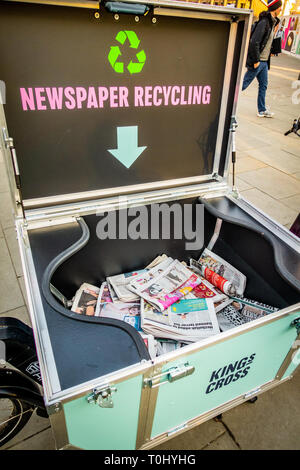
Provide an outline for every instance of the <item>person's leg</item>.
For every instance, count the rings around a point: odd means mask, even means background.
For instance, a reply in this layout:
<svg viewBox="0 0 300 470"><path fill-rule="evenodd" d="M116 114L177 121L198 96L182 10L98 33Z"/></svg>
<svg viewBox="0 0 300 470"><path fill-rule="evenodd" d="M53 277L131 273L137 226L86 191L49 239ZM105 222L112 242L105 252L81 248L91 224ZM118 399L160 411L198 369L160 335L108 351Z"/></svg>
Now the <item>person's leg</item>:
<svg viewBox="0 0 300 470"><path fill-rule="evenodd" d="M258 73L256 77L258 81L259 85L258 94L257 105L259 114L260 113L266 111L266 107L265 102L266 94L268 83L268 63L265 61L260 63L259 69Z"/></svg>
<svg viewBox="0 0 300 470"><path fill-rule="evenodd" d="M246 89L251 83L253 81L257 74L258 67L257 69L247 69L247 72L246 72L243 80L242 91Z"/></svg>

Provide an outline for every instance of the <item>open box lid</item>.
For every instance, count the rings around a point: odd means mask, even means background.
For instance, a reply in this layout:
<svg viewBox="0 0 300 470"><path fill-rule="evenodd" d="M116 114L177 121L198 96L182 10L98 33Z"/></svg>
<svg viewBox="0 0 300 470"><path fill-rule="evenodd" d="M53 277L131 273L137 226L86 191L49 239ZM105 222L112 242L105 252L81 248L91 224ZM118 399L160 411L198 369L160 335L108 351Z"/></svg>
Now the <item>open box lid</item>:
<svg viewBox="0 0 300 470"><path fill-rule="evenodd" d="M145 2L147 15L140 14L141 2L126 2L131 13L112 12L97 2L65 2L43 1L28 2L0 1L0 55L2 88L6 87L6 101L1 120L2 136L13 157L15 171L18 163L23 203L25 209L151 189L176 187L217 180L226 175L230 145L229 133L231 117L235 110L241 73L252 16L251 11L176 2ZM67 6L78 6L86 8L71 8Z"/></svg>

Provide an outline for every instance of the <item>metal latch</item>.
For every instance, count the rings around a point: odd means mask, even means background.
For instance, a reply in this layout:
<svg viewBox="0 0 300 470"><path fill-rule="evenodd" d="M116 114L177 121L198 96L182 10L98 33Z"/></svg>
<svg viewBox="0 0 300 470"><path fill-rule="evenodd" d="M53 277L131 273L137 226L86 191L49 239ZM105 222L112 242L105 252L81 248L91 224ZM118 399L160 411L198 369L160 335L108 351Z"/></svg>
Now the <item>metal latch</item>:
<svg viewBox="0 0 300 470"><path fill-rule="evenodd" d="M184 363L186 364L181 364L175 367L173 367L166 371L152 377L144 380L144 386L149 386L147 387L154 388L160 386L166 383L171 383L190 375L194 373L196 367L188 365L190 363ZM160 380L162 377L166 377L162 381Z"/></svg>
<svg viewBox="0 0 300 470"><path fill-rule="evenodd" d="M117 391L116 387L106 384L104 385L93 389L93 391L87 398L88 403L91 404L96 404L101 407L104 408L113 408L114 404L111 396L113 392Z"/></svg>

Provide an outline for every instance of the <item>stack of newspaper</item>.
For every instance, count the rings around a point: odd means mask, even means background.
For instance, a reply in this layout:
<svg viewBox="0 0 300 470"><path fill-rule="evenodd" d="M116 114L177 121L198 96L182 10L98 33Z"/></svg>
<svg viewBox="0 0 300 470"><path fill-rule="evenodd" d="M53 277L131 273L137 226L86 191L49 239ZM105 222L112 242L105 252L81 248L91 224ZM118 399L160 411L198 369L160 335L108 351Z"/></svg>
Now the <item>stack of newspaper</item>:
<svg viewBox="0 0 300 470"><path fill-rule="evenodd" d="M142 298L159 310L163 311L179 300L201 283L201 279L194 273L177 260L173 260L172 258L167 258L159 264L142 274L138 276L130 282L128 288Z"/></svg>
<svg viewBox="0 0 300 470"><path fill-rule="evenodd" d="M76 293L71 309L78 314L118 319L131 325L142 335L151 357L173 351L186 344L203 339L256 319L278 309L243 297L246 285L246 276L211 250L205 249L198 260L190 259L190 267L180 261L164 255L159 256L143 269L108 277L99 287L86 283L82 284ZM234 287L235 297L225 289L226 283ZM202 267L208 268L210 281L205 278L206 269Z"/></svg>
<svg viewBox="0 0 300 470"><path fill-rule="evenodd" d="M220 332L212 300L210 299L183 299L169 307L163 312L157 309L142 300L141 305L141 326L144 331L158 338L168 338L182 342L194 342L199 340L216 334Z"/></svg>

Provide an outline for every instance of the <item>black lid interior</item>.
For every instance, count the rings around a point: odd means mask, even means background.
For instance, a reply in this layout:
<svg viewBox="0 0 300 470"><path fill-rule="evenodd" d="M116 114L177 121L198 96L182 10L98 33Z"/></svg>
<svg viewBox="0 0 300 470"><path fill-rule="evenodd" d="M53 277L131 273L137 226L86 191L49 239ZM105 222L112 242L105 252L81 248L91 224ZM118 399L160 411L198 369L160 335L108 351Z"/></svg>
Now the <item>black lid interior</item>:
<svg viewBox="0 0 300 470"><path fill-rule="evenodd" d="M212 175L230 26L229 22L200 19L159 16L154 24L151 13L136 22L134 15L122 14L117 22L112 13L102 11L99 19L95 18L95 10L20 3L0 2L0 79L6 83L6 103L4 107L9 133L14 141L18 159L24 200L52 196L207 175ZM130 151L140 155L127 169L126 164ZM116 158L118 147L123 163Z"/></svg>

